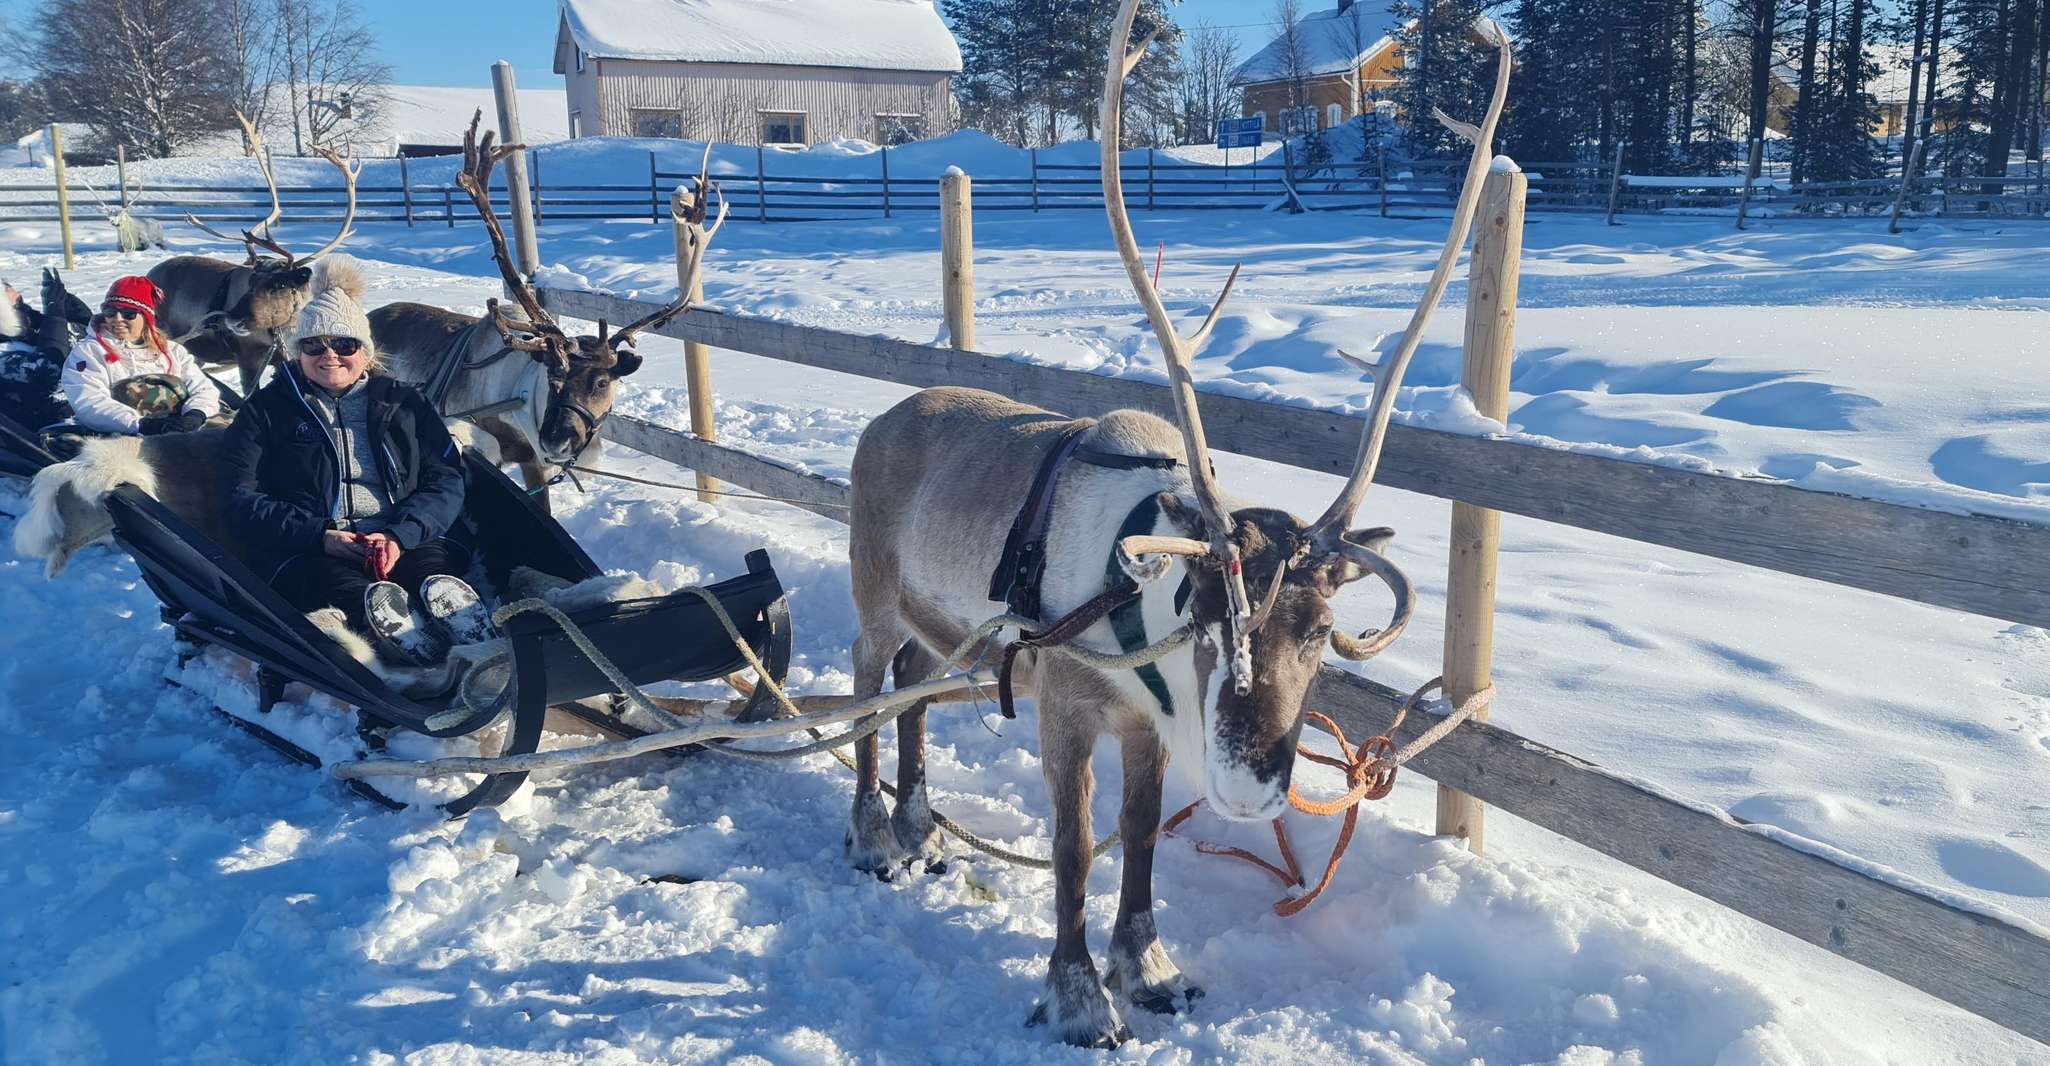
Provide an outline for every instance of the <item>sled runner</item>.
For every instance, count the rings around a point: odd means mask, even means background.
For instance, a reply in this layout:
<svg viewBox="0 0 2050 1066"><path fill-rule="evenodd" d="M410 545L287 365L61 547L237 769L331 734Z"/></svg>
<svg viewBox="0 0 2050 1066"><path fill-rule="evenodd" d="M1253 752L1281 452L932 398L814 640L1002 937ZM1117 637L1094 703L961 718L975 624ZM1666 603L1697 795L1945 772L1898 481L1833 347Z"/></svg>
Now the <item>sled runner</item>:
<svg viewBox="0 0 2050 1066"><path fill-rule="evenodd" d="M455 692L428 699L410 697L389 686L291 606L246 566L140 490L125 485L106 498L116 542L135 558L144 579L164 604L164 618L194 649L218 645L257 665L258 715L233 720L293 758L318 765L318 759L262 726L261 719L280 699L286 682L299 682L357 709L364 742L374 749L380 742L374 731L407 730L442 739L476 733L510 713L503 755L536 752L551 705L620 736L644 734L626 722L568 702L613 692L614 687L562 629L540 615L522 615L506 625L512 670L505 697L484 707L469 706ZM749 666L706 602L690 592L608 603L567 611L579 630L634 683L714 680ZM476 548L492 583L501 589L516 564L574 583L603 573L567 533L496 469L475 455L466 455L466 512L478 531ZM779 685L790 657L791 627L783 590L764 550L747 555L748 573L708 587ZM526 772L491 773L467 793L441 805L453 817L504 801L526 779ZM766 686L758 685L739 717L751 721L768 718L775 709ZM350 787L389 807L405 806L360 782Z"/></svg>

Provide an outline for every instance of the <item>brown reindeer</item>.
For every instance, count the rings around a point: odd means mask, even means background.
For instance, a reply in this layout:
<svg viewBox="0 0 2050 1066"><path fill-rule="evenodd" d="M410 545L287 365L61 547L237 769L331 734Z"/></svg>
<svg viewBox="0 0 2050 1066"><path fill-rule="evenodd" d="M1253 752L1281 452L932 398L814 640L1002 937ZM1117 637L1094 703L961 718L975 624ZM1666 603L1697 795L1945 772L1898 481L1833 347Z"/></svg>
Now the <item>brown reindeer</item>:
<svg viewBox="0 0 2050 1066"><path fill-rule="evenodd" d="M850 557L861 628L854 651L855 698L877 695L889 670L900 687L927 677L992 613L990 580L1035 474L1057 446L1075 448L1056 473L1043 550L1042 622L1051 624L1129 578L1142 583L1134 598L1080 632L1072 642L1108 654L1155 644L1172 649L1147 666L1099 668L1051 651L1025 651L1018 668L1036 696L1040 750L1053 809L1056 933L1045 993L1030 1017L1075 1045L1110 1046L1129 1035L1105 987L1151 1012L1178 1012L1200 994L1168 957L1155 930L1151 872L1166 764L1179 763L1217 814L1233 820L1270 821L1285 807L1304 700L1327 644L1348 659L1366 659L1390 644L1408 620L1413 598L1406 578L1379 553L1392 531L1348 528L1374 473L1396 391L1467 236L1511 71L1508 42L1491 23L1481 29L1501 54L1491 107L1481 128L1446 122L1474 142L1474 152L1442 256L1400 344L1377 368L1371 415L1355 467L1336 499L1314 523L1273 508L1227 505L1211 473L1189 360L1214 325L1231 283L1193 336L1179 336L1145 269L1124 205L1117 162L1123 81L1153 38L1127 50L1138 0L1124 0L1112 35L1101 113L1102 179L1114 242L1166 357L1178 426L1137 410L1077 421L975 389L923 390L869 424L854 457ZM922 705L899 719L898 806L890 813L880 795L876 738L860 741L847 847L857 867L877 871L938 852L925 790ZM1102 733L1116 734L1123 750L1122 891L1102 979L1085 940L1084 903L1091 852L1091 751ZM1355 637L1335 628L1329 600L1346 584L1369 573L1389 584L1397 603L1390 626ZM1193 631L1178 647L1164 637L1183 626Z"/></svg>
<svg viewBox="0 0 2050 1066"><path fill-rule="evenodd" d="M181 341L196 358L205 363L236 364L243 396L252 393L281 331L290 325L318 287L314 276L318 263L351 236L361 162L346 161L329 149L320 153L345 176L346 213L334 238L305 257L294 254L275 240L270 231L283 214L270 152L249 120L238 113L270 193L271 211L256 225L233 238L186 214L187 223L222 240L239 240L246 246L247 260L239 265L207 256L175 256L156 265L147 274L166 294L158 315L163 328Z"/></svg>
<svg viewBox="0 0 2050 1066"><path fill-rule="evenodd" d="M428 305L400 302L370 312L375 343L390 373L402 380L424 385L447 374L446 392L440 399L445 415L469 416L498 442L502 459L518 463L528 488L538 490L544 507L550 468L571 465L595 438L615 399L615 382L638 369L643 359L630 347L639 332L666 323L684 308L684 297L610 335L602 321L595 336L569 337L541 306L530 284L517 271L489 198L491 171L501 159L524 150L520 145L493 146L490 131L478 138L481 109L465 134L465 166L456 181L470 196L487 231L502 280L524 314L516 314L494 299L483 316L475 317ZM708 156L694 196L679 187L672 198L672 215L688 231L686 278L697 278L708 242L725 218L725 199L710 230L704 226L715 189L708 180ZM509 410L492 410L515 401Z"/></svg>

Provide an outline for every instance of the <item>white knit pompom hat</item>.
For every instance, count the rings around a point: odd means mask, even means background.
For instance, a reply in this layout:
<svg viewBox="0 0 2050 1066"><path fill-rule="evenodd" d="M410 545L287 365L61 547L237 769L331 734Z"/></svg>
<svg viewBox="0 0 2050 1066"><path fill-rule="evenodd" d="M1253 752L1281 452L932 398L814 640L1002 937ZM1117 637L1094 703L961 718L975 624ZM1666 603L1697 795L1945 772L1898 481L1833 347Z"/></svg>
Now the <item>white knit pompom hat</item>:
<svg viewBox="0 0 2050 1066"><path fill-rule="evenodd" d="M315 283L315 296L301 311L294 323L286 342L293 347L301 337L350 337L361 341L373 360L377 357L367 315L360 302L364 291L362 272L357 260L345 255L333 255L320 262Z"/></svg>

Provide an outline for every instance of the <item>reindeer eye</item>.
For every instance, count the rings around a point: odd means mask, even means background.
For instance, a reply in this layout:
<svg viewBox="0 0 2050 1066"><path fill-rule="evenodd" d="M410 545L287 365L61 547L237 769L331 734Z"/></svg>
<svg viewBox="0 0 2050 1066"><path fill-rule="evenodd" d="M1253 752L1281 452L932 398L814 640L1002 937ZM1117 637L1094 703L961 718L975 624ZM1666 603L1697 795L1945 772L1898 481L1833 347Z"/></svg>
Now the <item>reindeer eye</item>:
<svg viewBox="0 0 2050 1066"><path fill-rule="evenodd" d="M1319 626L1304 638L1302 649L1304 654L1321 654L1321 648L1329 639L1333 631L1333 627L1330 623Z"/></svg>

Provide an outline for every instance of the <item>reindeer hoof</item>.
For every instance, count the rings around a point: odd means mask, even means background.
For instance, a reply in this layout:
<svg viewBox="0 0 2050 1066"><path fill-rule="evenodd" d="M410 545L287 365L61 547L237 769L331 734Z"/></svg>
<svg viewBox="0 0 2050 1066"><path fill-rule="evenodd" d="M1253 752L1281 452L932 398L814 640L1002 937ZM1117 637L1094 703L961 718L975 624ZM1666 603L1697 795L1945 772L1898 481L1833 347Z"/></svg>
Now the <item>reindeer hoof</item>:
<svg viewBox="0 0 2050 1066"><path fill-rule="evenodd" d="M844 844L850 863L855 869L870 873L887 882L905 854L892 827L891 821L880 792L857 796L851 815Z"/></svg>
<svg viewBox="0 0 2050 1066"><path fill-rule="evenodd" d="M1060 1039L1073 1046L1109 1050L1133 1039L1131 1032L1121 1019L1093 968L1086 963L1057 965L1049 970L1045 995L1035 1006L1025 1023L1027 1027L1049 1026Z"/></svg>
<svg viewBox="0 0 2050 1066"><path fill-rule="evenodd" d="M1106 958L1106 983L1110 989L1139 1007L1155 1014L1174 1014L1186 1012L1204 995L1203 990L1188 980L1171 961L1157 939L1150 941L1144 949L1132 949L1114 939Z"/></svg>
<svg viewBox="0 0 2050 1066"><path fill-rule="evenodd" d="M943 872L945 855L944 838L933 817L922 784L907 795L901 794L890 821L896 840L905 853L905 866L924 866L928 872ZM932 870L933 865L939 865L942 870Z"/></svg>

